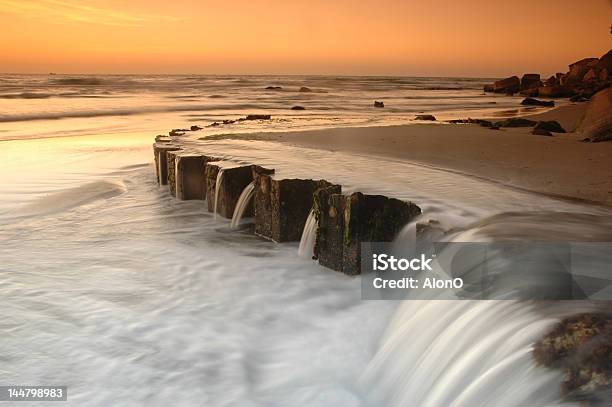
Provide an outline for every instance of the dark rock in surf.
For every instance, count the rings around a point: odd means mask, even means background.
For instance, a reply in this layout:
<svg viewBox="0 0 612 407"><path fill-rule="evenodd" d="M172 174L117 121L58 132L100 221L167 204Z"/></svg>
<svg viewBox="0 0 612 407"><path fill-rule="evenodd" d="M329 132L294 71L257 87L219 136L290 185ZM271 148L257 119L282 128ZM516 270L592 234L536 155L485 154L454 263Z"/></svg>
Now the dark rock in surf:
<svg viewBox="0 0 612 407"><path fill-rule="evenodd" d="M545 101L536 99L529 97L524 99L521 103L522 105L535 106L541 106L554 107L556 102L552 101Z"/></svg>
<svg viewBox="0 0 612 407"><path fill-rule="evenodd" d="M493 89L495 93L515 93L519 91L521 87L520 79L516 75L511 77L496 81L493 85Z"/></svg>
<svg viewBox="0 0 612 407"><path fill-rule="evenodd" d="M416 115L414 120L429 121L436 121L436 120L435 116L427 114L424 114L420 115Z"/></svg>
<svg viewBox="0 0 612 407"><path fill-rule="evenodd" d="M535 343L533 350L533 357L538 364L563 371L565 376L561 388L563 394L570 400L579 400L591 402L598 405L609 398L612 388L612 318L609 313L597 312L591 312L564 318L548 333L541 339Z"/></svg>
<svg viewBox="0 0 612 407"><path fill-rule="evenodd" d="M290 110L306 110L305 107L301 106L294 106L290 108L292 109Z"/></svg>
<svg viewBox="0 0 612 407"><path fill-rule="evenodd" d="M558 133L566 133L565 129L556 121L538 121L534 128L534 131L538 130L539 131L546 131Z"/></svg>
<svg viewBox="0 0 612 407"><path fill-rule="evenodd" d="M536 89L542 85L539 74L524 74L521 79L520 82L520 87L521 91L523 91L531 89Z"/></svg>
<svg viewBox="0 0 612 407"><path fill-rule="evenodd" d="M306 87L301 87L299 90L299 92L312 92L312 90L310 88Z"/></svg>
<svg viewBox="0 0 612 407"><path fill-rule="evenodd" d="M264 89L269 90L282 90L282 87L280 86L268 86Z"/></svg>
<svg viewBox="0 0 612 407"><path fill-rule="evenodd" d="M384 108L384 102L382 101L374 101L374 107L380 108Z"/></svg>
<svg viewBox="0 0 612 407"><path fill-rule="evenodd" d="M194 125L190 127L190 130L193 131L198 131L203 129L202 127L195 125Z"/></svg>
<svg viewBox="0 0 612 407"><path fill-rule="evenodd" d="M249 116L248 114L244 120L269 120L271 119L271 115L267 114L250 114Z"/></svg>

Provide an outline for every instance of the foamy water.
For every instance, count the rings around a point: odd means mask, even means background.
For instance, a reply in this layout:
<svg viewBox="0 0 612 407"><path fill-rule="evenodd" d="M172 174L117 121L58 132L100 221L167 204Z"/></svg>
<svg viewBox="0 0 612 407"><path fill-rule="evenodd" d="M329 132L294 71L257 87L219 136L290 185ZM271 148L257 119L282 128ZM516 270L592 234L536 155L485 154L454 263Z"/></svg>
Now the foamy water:
<svg viewBox="0 0 612 407"><path fill-rule="evenodd" d="M0 318L2 322L0 384L67 384L70 405L79 406L355 406L454 405L539 406L560 404L559 374L535 366L529 354L533 342L564 313L577 311L577 307L545 309L521 302L415 301L361 301L360 281L318 266L314 261L298 256L298 244L276 244L256 238L245 229L232 230L229 221L207 212L203 202L174 200L155 180L151 148L152 136L170 127L185 127L188 118L171 112L158 117L145 114L96 119L66 118L52 122L52 131L45 120L1 123L0 138L34 138L37 129L65 137L0 142L0 172L4 176L0 194ZM465 176L398 161L292 147L273 143L232 140L190 141L232 162L254 163L276 169L279 176L324 178L342 184L345 190L380 193L414 201L424 209L423 220L437 219L445 229L481 223L462 232L465 239L493 237L502 232L519 239L532 234L546 240L568 231L587 236L607 236L610 210L530 194ZM21 97L3 100L17 103L46 104L67 97L53 94L43 99ZM232 132L265 126L270 129L302 120L287 116L287 122L253 123ZM238 88L259 89L263 83L290 85L261 78L256 85L232 78ZM537 221L504 215L510 211L540 214ZM111 86L70 82L60 86ZM384 83L385 92L405 84ZM324 88L315 79L305 86ZM12 93L43 91L18 88ZM119 95L122 84L108 91ZM141 91L156 93L153 85ZM213 134L212 128L197 135Z"/></svg>

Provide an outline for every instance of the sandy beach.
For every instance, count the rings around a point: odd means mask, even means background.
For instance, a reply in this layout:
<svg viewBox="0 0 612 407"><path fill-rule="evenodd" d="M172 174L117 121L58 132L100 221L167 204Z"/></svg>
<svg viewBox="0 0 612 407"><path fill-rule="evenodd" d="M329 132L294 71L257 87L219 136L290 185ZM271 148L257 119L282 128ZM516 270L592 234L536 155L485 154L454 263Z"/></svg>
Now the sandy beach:
<svg viewBox="0 0 612 407"><path fill-rule="evenodd" d="M584 143L581 136L574 132L547 137L532 135L531 128L505 128L493 130L472 124L453 124L433 122L394 126L326 129L320 130L280 133L258 133L247 135L222 135L215 138L235 138L273 141L303 147L355 153L361 155L374 155L386 159L396 159L405 160L486 179L506 185L535 192L608 205L612 205L612 178L610 174L610 163L612 159L612 143ZM578 125L587 104L572 104L527 117L533 120L557 120L567 131L574 131Z"/></svg>

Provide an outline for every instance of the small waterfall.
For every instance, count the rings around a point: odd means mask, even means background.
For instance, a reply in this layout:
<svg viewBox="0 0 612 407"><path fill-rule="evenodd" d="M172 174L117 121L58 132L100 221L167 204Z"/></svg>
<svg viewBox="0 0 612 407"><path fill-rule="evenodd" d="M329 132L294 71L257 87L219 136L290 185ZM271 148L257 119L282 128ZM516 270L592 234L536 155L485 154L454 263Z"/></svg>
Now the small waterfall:
<svg viewBox="0 0 612 407"><path fill-rule="evenodd" d="M300 241L298 253L299 257L305 257L310 258L313 256L317 227L318 225L315 214L313 209L311 209L306 221Z"/></svg>
<svg viewBox="0 0 612 407"><path fill-rule="evenodd" d="M217 175L216 180L215 187L214 208L214 219L217 219L217 211L218 205L219 191L223 176L224 170L220 169Z"/></svg>
<svg viewBox="0 0 612 407"><path fill-rule="evenodd" d="M232 218L230 226L232 229L237 228L242 218L245 211L252 199L254 194L254 189L255 185L254 181L245 187L238 199Z"/></svg>

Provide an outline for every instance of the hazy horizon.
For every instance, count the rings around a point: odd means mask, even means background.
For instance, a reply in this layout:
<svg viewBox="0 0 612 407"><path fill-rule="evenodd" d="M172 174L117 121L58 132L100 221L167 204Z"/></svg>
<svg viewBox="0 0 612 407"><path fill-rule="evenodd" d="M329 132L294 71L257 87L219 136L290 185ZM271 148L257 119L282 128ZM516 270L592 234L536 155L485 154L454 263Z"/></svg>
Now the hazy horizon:
<svg viewBox="0 0 612 407"><path fill-rule="evenodd" d="M428 2L381 0L375 3L343 0L332 3L317 0L303 5L270 0L253 4L245 0L222 4L185 0L176 0L172 2L135 0L125 4L118 0L33 0L26 2L14 0L0 0L0 23L7 39L0 46L0 71L18 74L100 74L307 75L441 77L500 77L530 72L547 75L566 71L568 64L586 57L599 57L611 48L610 21L612 14L612 0L593 0L587 5L567 0L515 1L510 5L481 0L454 1L436 0Z"/></svg>

